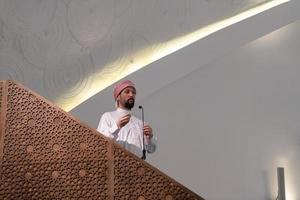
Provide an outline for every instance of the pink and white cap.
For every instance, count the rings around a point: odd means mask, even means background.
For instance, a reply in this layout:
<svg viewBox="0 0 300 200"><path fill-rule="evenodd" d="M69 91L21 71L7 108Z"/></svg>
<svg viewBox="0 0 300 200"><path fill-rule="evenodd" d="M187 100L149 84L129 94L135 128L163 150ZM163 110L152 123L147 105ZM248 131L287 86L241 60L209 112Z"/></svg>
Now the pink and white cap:
<svg viewBox="0 0 300 200"><path fill-rule="evenodd" d="M118 96L122 91L124 89L128 87L133 87L135 90L135 86L134 83L129 80L124 80L126 81L119 82L119 83L115 85L114 90L114 91L113 95L115 100L116 100Z"/></svg>

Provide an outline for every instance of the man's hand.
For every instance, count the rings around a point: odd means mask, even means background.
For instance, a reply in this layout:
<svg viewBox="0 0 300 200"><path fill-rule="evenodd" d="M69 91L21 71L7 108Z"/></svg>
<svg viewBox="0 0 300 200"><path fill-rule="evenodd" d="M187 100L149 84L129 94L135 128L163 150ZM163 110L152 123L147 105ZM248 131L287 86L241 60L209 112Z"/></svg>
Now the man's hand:
<svg viewBox="0 0 300 200"><path fill-rule="evenodd" d="M147 125L144 125L143 130L143 132L147 139L150 140L153 136L152 129L149 125L145 124Z"/></svg>
<svg viewBox="0 0 300 200"><path fill-rule="evenodd" d="M117 125L119 129L123 127L129 122L131 116L132 115L128 114L122 117L118 120Z"/></svg>

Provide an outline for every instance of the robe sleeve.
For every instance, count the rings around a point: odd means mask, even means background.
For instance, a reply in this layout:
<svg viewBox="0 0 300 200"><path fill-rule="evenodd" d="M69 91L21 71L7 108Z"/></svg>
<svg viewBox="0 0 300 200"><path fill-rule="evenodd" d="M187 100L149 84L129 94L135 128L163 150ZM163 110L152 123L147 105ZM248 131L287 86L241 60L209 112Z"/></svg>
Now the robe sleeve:
<svg viewBox="0 0 300 200"><path fill-rule="evenodd" d="M115 139L119 136L118 135L120 129L118 129L117 125L112 118L109 113L104 113L101 118L98 126L97 131L104 135L104 136Z"/></svg>

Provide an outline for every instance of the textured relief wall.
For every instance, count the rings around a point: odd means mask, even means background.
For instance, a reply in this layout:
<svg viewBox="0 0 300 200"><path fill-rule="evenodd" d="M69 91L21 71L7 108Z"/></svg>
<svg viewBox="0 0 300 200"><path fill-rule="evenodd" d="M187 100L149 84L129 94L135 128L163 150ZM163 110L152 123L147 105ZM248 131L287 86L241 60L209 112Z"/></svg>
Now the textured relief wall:
<svg viewBox="0 0 300 200"><path fill-rule="evenodd" d="M0 199L114 199L143 200L147 199L184 200L190 200L203 199L197 195L151 166L98 133L83 124L39 96L10 81L6 81L7 86L7 104L5 120L5 130L2 135L1 147L0 186Z"/></svg>
<svg viewBox="0 0 300 200"><path fill-rule="evenodd" d="M202 0L198 1L186 0L145 1L133 0L71 0L28 0L24 1L12 0L0 0L0 79L7 79L16 80L29 87L51 100L55 100L59 97L67 102L84 91L88 91L91 85L105 77L114 76L115 70L110 68L109 64L113 63L121 70L138 58L133 57L138 50L151 47L151 51L156 52L160 51L163 47L161 43L198 29L206 25L237 13L263 1L264 0L228 0L224 1L214 0ZM95 79L90 75L100 73Z"/></svg>

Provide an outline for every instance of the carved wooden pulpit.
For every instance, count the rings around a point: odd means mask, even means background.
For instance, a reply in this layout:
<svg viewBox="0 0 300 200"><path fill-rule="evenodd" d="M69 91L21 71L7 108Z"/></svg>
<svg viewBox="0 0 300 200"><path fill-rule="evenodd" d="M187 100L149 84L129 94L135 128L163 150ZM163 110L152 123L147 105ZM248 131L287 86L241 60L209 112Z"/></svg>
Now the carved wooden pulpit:
<svg viewBox="0 0 300 200"><path fill-rule="evenodd" d="M0 199L19 200L35 199L40 200L51 199L74 199L133 200L202 200L202 198L149 164L129 152L111 140L103 136L94 130L35 93L12 81L0 81L0 190Z"/></svg>

